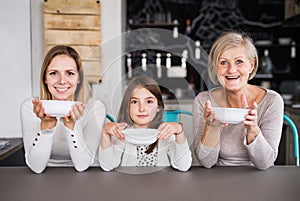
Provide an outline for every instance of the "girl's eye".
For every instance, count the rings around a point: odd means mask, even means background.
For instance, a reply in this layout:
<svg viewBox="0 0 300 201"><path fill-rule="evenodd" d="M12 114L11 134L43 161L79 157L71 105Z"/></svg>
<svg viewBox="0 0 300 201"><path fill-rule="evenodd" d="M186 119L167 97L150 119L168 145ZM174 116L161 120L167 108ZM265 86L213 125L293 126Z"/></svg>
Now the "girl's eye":
<svg viewBox="0 0 300 201"><path fill-rule="evenodd" d="M138 102L135 100L131 100L130 103L132 104L136 104Z"/></svg>
<svg viewBox="0 0 300 201"><path fill-rule="evenodd" d="M152 104L154 102L151 100L147 100L148 105L149 104Z"/></svg>

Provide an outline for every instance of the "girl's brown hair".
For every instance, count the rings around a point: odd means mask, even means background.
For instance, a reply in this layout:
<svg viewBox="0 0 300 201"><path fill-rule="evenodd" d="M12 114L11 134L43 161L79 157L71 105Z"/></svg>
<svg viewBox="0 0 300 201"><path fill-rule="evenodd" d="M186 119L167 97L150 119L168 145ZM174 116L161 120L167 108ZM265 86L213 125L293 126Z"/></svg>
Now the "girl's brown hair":
<svg viewBox="0 0 300 201"><path fill-rule="evenodd" d="M156 129L162 123L164 112L164 103L162 97L160 88L156 81L146 76L140 76L134 78L129 82L124 94L119 111L119 114L117 120L119 122L126 122L129 126L133 126L134 124L129 114L129 106L131 98L133 93L136 88L144 88L154 95L158 102L158 111L156 115L152 121L149 126L149 128L153 128ZM148 148L146 152L148 154L152 152L153 150L157 145L158 141L157 141L152 144L148 146Z"/></svg>

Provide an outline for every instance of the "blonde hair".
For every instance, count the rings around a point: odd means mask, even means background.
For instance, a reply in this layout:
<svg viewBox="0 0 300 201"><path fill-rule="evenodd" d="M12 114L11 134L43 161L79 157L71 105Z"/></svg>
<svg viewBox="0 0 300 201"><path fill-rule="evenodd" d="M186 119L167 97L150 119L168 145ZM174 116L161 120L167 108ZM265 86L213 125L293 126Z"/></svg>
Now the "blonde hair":
<svg viewBox="0 0 300 201"><path fill-rule="evenodd" d="M72 47L61 45L57 45L50 49L45 56L41 69L40 78L40 99L45 100L52 100L52 95L49 90L46 83L45 82L46 71L51 62L55 56L62 55L66 55L74 59L75 62L78 70L80 83L78 83L74 96L74 100L86 103L90 97L91 95L91 89L89 83L86 82L83 70L82 62L80 57L78 53Z"/></svg>
<svg viewBox="0 0 300 201"><path fill-rule="evenodd" d="M229 31L224 33L216 40L211 49L208 60L208 70L209 76L212 82L216 84L219 82L217 76L217 64L221 55L227 50L232 48L241 46L245 47L248 53L248 57L251 61L255 60L255 64L253 69L249 76L248 80L251 80L255 75L257 71L258 67L258 55L257 50L254 45L252 39L246 34L242 32L233 31Z"/></svg>

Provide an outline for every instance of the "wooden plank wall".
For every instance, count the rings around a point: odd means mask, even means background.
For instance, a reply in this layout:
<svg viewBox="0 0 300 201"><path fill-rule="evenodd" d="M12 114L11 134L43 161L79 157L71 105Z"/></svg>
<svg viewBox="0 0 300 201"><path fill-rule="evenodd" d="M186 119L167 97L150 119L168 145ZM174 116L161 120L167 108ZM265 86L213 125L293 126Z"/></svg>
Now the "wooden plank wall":
<svg viewBox="0 0 300 201"><path fill-rule="evenodd" d="M44 19L44 48L46 52L55 45L69 45L78 51L83 61L86 76L89 82L93 83L97 83L101 82L102 77L101 54L101 46L100 48L101 40L100 17L100 1L92 0L44 0L44 11L43 15Z"/></svg>

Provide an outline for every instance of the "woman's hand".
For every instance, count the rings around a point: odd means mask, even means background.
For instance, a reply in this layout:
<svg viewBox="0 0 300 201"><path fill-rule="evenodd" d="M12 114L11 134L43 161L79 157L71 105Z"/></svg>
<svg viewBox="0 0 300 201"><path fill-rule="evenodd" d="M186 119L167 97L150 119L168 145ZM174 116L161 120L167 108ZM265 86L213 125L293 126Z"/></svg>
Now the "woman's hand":
<svg viewBox="0 0 300 201"><path fill-rule="evenodd" d="M44 108L41 101L37 99L32 99L33 107L33 111L36 115L37 117L41 119L41 125L40 129L42 130L47 129L51 129L56 126L57 121L56 117L52 117L49 115L44 113Z"/></svg>
<svg viewBox="0 0 300 201"><path fill-rule="evenodd" d="M248 114L245 117L244 124L247 130L247 144L251 144L259 133L260 132L260 128L258 127L257 118L257 104L255 101L249 108L248 105L247 100L245 95L241 95L242 104L243 108L248 108L249 110Z"/></svg>
<svg viewBox="0 0 300 201"><path fill-rule="evenodd" d="M209 125L220 126L220 125L224 127L225 127L229 125L225 123L220 123L220 121L219 120L215 118L214 112L211 106L211 103L208 99L205 105L204 115L203 118L207 121L205 122Z"/></svg>
<svg viewBox="0 0 300 201"><path fill-rule="evenodd" d="M84 115L85 104L81 103L77 103L73 105L72 108L69 113L69 116L67 116L63 117L63 121L65 126L72 130L74 129L75 123L78 120Z"/></svg>

